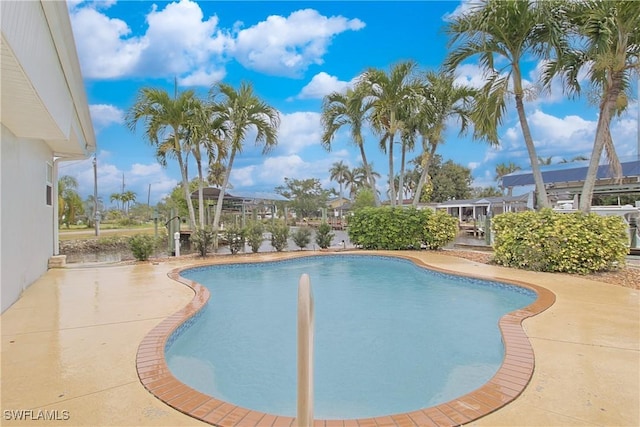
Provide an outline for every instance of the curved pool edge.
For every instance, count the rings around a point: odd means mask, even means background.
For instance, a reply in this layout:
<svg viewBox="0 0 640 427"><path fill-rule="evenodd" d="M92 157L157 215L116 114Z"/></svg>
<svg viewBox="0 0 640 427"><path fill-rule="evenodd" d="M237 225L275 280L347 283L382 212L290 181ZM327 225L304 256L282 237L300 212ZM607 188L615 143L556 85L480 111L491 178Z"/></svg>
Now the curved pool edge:
<svg viewBox="0 0 640 427"><path fill-rule="evenodd" d="M452 426L465 424L490 414L510 403L522 393L530 381L535 367L533 348L522 326L522 321L545 311L555 302L555 294L546 288L521 281L498 277L486 278L442 268L414 256L390 252L372 251L349 252L348 255L374 255L401 258L411 261L420 266L444 273L519 286L535 291L538 297L532 304L504 315L499 322L505 353L501 366L493 377L486 383L473 391L444 403L410 412L379 417L341 420L344 427L388 425L393 426L415 425L420 426ZM220 426L258 427L263 426L293 426L296 418L265 413L248 409L220 400L191 388L174 377L166 364L165 349L168 340L176 330L195 317L207 303L210 295L208 289L196 282L182 277L179 273L190 268L212 265L267 262L291 258L292 252L285 257L264 259L230 257L223 260L218 258L215 262L174 268L167 274L170 278L194 290L194 297L185 307L164 320L147 334L139 346L136 358L136 367L139 379L145 388L157 398L178 411L209 424ZM293 257L337 255L333 252L298 253ZM332 424L337 420L315 420L314 425L321 426Z"/></svg>

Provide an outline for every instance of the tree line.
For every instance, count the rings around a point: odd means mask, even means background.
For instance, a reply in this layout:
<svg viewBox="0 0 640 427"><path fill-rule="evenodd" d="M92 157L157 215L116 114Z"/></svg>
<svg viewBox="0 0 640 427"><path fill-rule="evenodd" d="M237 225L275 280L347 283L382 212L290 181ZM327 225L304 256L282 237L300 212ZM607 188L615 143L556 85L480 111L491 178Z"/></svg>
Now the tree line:
<svg viewBox="0 0 640 427"><path fill-rule="evenodd" d="M363 71L354 85L343 92L335 92L323 97L321 118L322 132L320 144L330 151L340 128L348 128L351 142L359 149L362 165L354 170L345 170L344 165L334 165L330 173L339 184L341 195L344 189L368 188L375 205L381 204L376 185L376 174L366 155L372 144L364 140L364 129L370 127L377 139L374 144L388 156L390 206L400 205L409 194L415 207L433 187L431 172L438 158L437 149L443 143L447 126L456 123L461 134L471 133L473 139L495 145L500 143L498 132L511 105L515 106L534 177L538 208L550 206L540 169L539 160L526 116L525 101L537 95L523 84L522 66L525 61L542 60L542 72L538 87L550 92L552 79L560 78L566 96L575 97L582 95L585 75L590 95L598 102L599 111L598 122L580 205L582 212L590 209L598 165L603 151L617 176L621 170L610 132L611 118L625 110L631 97L631 76L639 71L640 33L640 15L634 1L583 0L571 2L552 0L542 2L531 0L514 1L488 0L451 19L446 25L448 54L439 70L420 70L413 60L392 64L388 71L372 68ZM224 197L235 158L242 150L251 131L265 155L278 143L279 113L256 95L251 84L243 82L238 89L222 82L211 87L208 96L202 100L192 89L170 95L164 90L145 88L139 90L136 101L126 114L126 124L133 131L142 122L145 139L155 147L157 160L164 166L170 158L178 163L191 228L204 227L203 186L207 183L221 187L212 228L218 230ZM483 84L478 88L456 83L456 71L463 63L476 58L483 72ZM188 166L190 159L195 159L197 173L199 216L197 223L190 193ZM401 161L397 175L394 167L397 156ZM503 176L509 165L495 173Z"/></svg>

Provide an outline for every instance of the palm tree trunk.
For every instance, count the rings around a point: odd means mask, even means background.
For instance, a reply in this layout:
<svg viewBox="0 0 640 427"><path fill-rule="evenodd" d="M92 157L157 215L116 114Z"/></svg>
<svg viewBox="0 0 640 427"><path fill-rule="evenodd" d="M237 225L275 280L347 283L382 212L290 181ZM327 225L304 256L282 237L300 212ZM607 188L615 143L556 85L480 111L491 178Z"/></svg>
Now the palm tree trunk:
<svg viewBox="0 0 640 427"><path fill-rule="evenodd" d="M192 201L190 196L188 179L187 166L183 160L180 142L178 138L178 129L174 126L174 138L175 154L177 158L181 174L182 180L182 184L185 197L187 204L189 214L190 228L192 230L194 229L195 221L195 214Z"/></svg>
<svg viewBox="0 0 640 427"><path fill-rule="evenodd" d="M414 198L413 203L412 202L413 207L417 207L419 203L421 196L422 191L425 184L429 172L431 161L437 148L437 144L432 143L426 161L423 160L423 168L416 190Z"/></svg>
<svg viewBox="0 0 640 427"><path fill-rule="evenodd" d="M380 201L375 187L375 183L366 157L364 148L363 144L359 144L363 166L364 166L368 184L370 188L373 193L375 205L376 207L380 206Z"/></svg>
<svg viewBox="0 0 640 427"><path fill-rule="evenodd" d="M398 205L402 207L404 199L404 176L405 166L406 148L406 144L402 142L401 155L401 166L399 179L398 192Z"/></svg>
<svg viewBox="0 0 640 427"><path fill-rule="evenodd" d="M214 252L217 252L218 248L218 237L219 223L221 216L225 191L228 184L233 163L236 152L235 148L232 148L224 178L223 184L220 190L217 203L216 208L213 225L214 243Z"/></svg>
<svg viewBox="0 0 640 427"><path fill-rule="evenodd" d="M600 106L600 111L594 144L586 177L583 186L579 207L580 211L586 213L590 212L593 193L597 177L597 173L602 152L607 143L607 139L611 139L610 130L611 113L615 107L619 92L619 87L618 80L613 81L612 88L602 102Z"/></svg>
<svg viewBox="0 0 640 427"><path fill-rule="evenodd" d="M388 180L389 184L390 198L390 203L391 207L395 207L396 202L395 195L396 197L395 188L394 178L393 159L393 152L394 136L392 132L389 136L389 178Z"/></svg>
<svg viewBox="0 0 640 427"><path fill-rule="evenodd" d="M529 156L537 195L537 199L539 208L551 207L547 195L535 148L526 116L523 101L523 95L520 71L514 67L513 76L515 95L516 108L521 126L525 143Z"/></svg>
<svg viewBox="0 0 640 427"><path fill-rule="evenodd" d="M205 228L204 211L203 187L204 180L203 178L201 158L196 157L199 181L198 182L198 186L199 220L199 228Z"/></svg>

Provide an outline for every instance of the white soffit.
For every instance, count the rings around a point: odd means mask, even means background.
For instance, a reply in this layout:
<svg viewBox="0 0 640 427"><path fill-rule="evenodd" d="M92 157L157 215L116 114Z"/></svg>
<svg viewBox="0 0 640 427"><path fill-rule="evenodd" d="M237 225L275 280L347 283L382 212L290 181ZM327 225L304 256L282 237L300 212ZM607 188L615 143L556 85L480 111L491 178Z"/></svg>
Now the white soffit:
<svg viewBox="0 0 640 427"><path fill-rule="evenodd" d="M61 131L38 96L30 81L17 60L3 34L1 48L1 122L18 137L40 139L47 141L52 140L63 140L67 138Z"/></svg>

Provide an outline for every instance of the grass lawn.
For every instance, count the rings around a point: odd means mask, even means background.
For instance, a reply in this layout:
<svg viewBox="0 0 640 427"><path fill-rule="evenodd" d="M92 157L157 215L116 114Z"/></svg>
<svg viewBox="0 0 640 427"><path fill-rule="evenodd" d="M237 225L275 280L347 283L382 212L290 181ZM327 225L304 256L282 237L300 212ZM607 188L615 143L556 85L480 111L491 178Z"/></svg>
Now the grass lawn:
<svg viewBox="0 0 640 427"><path fill-rule="evenodd" d="M153 224L147 224L125 227L118 227L113 224L101 224L100 231L100 237L110 236L108 237L129 236L140 234L154 234L155 229ZM62 227L59 231L59 238L61 241L72 240L83 240L96 238L94 229L83 226L71 226L70 230ZM158 230L159 234L163 233L165 229L159 225Z"/></svg>

